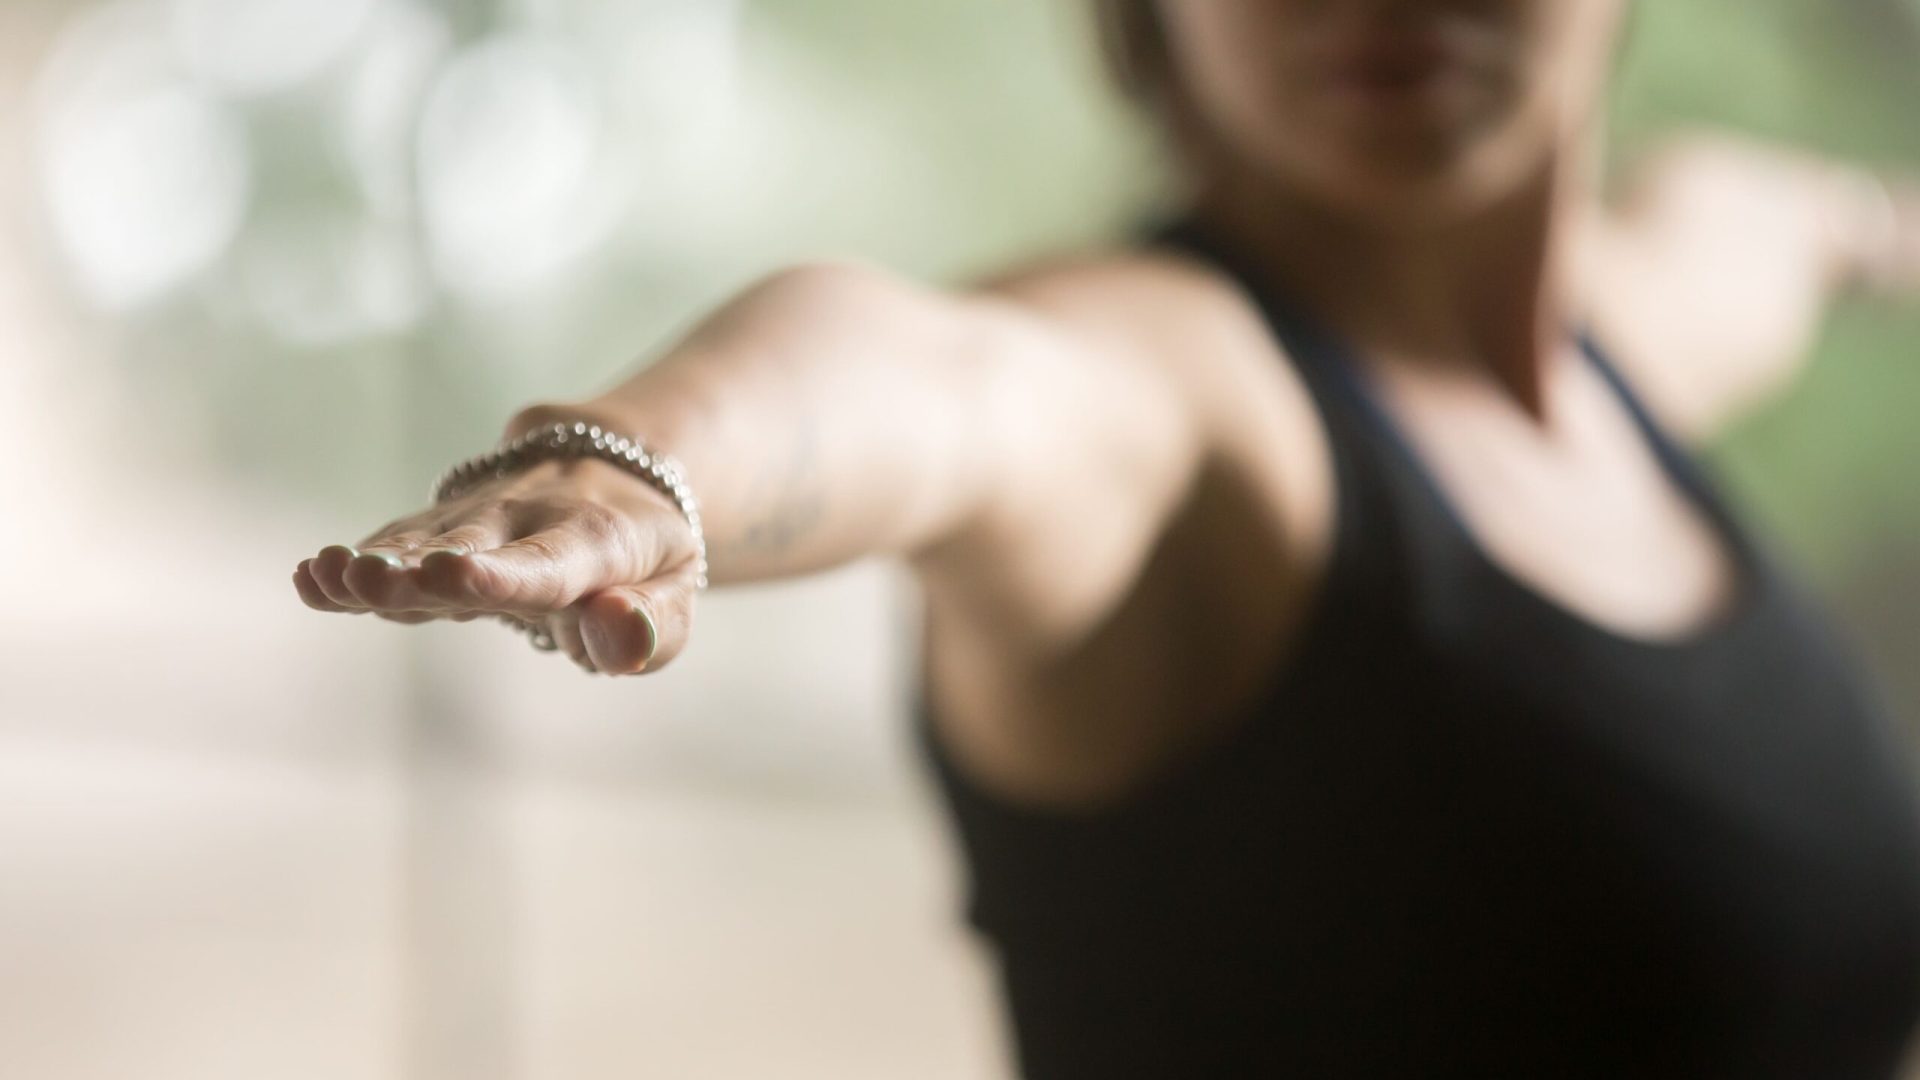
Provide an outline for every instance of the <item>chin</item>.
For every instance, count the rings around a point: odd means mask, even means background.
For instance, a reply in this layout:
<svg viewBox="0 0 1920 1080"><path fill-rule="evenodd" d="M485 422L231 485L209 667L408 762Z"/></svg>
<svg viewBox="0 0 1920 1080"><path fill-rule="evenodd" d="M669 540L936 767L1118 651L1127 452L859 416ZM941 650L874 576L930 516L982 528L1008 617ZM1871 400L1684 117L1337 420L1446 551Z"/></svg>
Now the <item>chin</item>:
<svg viewBox="0 0 1920 1080"><path fill-rule="evenodd" d="M1319 142L1314 154L1277 163L1287 179L1320 203L1364 224L1397 229L1436 228L1471 216L1526 184L1537 156L1521 154L1495 143L1449 138L1433 132L1414 137Z"/></svg>

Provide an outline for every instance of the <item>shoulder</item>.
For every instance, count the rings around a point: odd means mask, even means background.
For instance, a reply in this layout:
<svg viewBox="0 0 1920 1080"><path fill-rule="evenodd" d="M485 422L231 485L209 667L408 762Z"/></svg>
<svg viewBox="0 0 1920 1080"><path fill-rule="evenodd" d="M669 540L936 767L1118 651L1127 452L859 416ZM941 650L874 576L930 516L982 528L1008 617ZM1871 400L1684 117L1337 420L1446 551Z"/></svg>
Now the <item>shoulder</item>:
<svg viewBox="0 0 1920 1080"><path fill-rule="evenodd" d="M1176 249L1156 246L1125 246L1053 253L995 273L974 283L973 288L980 294L1019 302L1059 322L1063 327L1135 353L1166 349L1191 354L1196 343L1257 352L1273 350L1255 303L1235 281L1208 262Z"/></svg>
<svg viewBox="0 0 1920 1080"><path fill-rule="evenodd" d="M1335 503L1332 455L1318 408L1257 302L1235 278L1204 259L1158 247L1120 247L1050 255L982 278L966 291L979 302L1015 309L1034 341L1013 350L1013 362L1002 367L994 427L1016 442L1002 516L974 549L995 551L999 573L1048 582L1042 592L1060 603L1017 622L1066 630L1042 635L1056 643L1081 641L1137 579L1154 550L1179 529L1189 544L1236 543L1210 534L1217 523L1238 514L1237 536L1255 519L1260 535L1283 543L1271 557L1317 566ZM1225 515L1207 503L1225 490L1238 507ZM951 576L978 586L978 560L967 560L966 573ZM969 587L969 602L978 602L982 590Z"/></svg>
<svg viewBox="0 0 1920 1080"><path fill-rule="evenodd" d="M1188 400L1208 446L1229 452L1253 425L1263 437L1273 433L1260 414L1311 436L1313 403L1257 301L1238 280L1205 258L1172 246L1132 245L1053 253L992 274L973 283L976 294L1019 305L1101 364L1144 367L1160 374Z"/></svg>
<svg viewBox="0 0 1920 1080"><path fill-rule="evenodd" d="M1010 270L983 283L983 289L1022 300L1110 356L1123 355L1166 371L1190 399L1210 454L1231 463L1253 457L1292 476L1289 488L1317 489L1326 485L1317 477L1326 471L1325 435L1313 397L1257 299L1240 280L1209 259L1180 247L1155 245L1058 255Z"/></svg>
<svg viewBox="0 0 1920 1080"><path fill-rule="evenodd" d="M987 303L1011 305L1071 346L1044 350L1010 381L1028 416L1016 484L1036 496L1015 501L1009 541L977 546L992 557L953 562L922 579L927 605L926 677L945 737L992 787L1065 797L1121 790L1187 742L1234 721L1252 690L1263 684L1328 559L1334 504L1332 459L1314 403L1252 297L1220 269L1177 252L1138 248L1049 256L981 280L970 293Z"/></svg>
<svg viewBox="0 0 1920 1080"><path fill-rule="evenodd" d="M1242 281L1211 260L1176 245L1135 245L1053 253L983 278L973 286L979 294L1016 303L1074 342L1099 371L1142 370L1184 404L1204 463L1272 475L1288 503L1300 498L1309 507L1294 516L1314 520L1330 489L1330 455L1317 404L1258 300Z"/></svg>

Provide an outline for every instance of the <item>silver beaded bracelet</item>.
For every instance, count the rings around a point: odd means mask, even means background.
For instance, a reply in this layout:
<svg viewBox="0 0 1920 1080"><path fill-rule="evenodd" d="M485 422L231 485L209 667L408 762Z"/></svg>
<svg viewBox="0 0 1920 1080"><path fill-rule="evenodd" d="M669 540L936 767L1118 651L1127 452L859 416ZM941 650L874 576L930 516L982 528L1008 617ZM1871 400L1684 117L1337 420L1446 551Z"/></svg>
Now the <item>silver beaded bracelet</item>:
<svg viewBox="0 0 1920 1080"><path fill-rule="evenodd" d="M688 523L696 546L696 589L708 588L707 550L698 504L687 482L683 466L671 456L645 447L640 441L603 430L600 426L583 422L560 422L540 427L503 442L492 450L451 467L433 485L428 495L434 504L457 498L480 483L509 475L539 461L561 458L593 458L613 464L668 496ZM548 632L537 626L529 626L509 616L501 617L529 633L536 647L550 652L557 646Z"/></svg>

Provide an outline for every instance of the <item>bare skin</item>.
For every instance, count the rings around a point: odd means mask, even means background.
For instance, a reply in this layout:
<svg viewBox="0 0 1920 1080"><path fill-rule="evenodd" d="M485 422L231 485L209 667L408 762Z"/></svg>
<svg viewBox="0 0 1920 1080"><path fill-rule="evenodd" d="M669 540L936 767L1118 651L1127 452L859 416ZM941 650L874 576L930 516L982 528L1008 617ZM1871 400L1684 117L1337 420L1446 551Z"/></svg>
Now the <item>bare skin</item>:
<svg viewBox="0 0 1920 1080"><path fill-rule="evenodd" d="M1226 730L1280 664L1323 575L1336 521L1330 453L1313 404L1245 295L1210 268L1167 254L1119 250L1048 261L963 289L933 290L860 264L819 264L783 272L740 295L654 364L592 400L529 407L508 424L508 434L560 417L641 434L682 458L702 500L715 585L809 573L872 554L905 559L927 594L926 683L944 739L981 784L1027 802L1088 809L1114 801ZM1374 33L1380 5L1171 0L1164 6L1177 60L1189 71L1197 208L1353 344L1392 412L1490 557L1539 593L1613 632L1652 639L1683 636L1714 620L1732 599L1728 552L1662 475L1618 402L1557 331L1570 316L1589 316L1622 365L1673 422L1700 438L1786 381L1828 301L1870 255L1886 277L1884 251L1847 225L1867 212L1847 170L1765 148L1698 139L1654 160L1626 206L1602 212L1589 187L1591 114L1617 3L1442 5L1473 61L1316 84L1316 61ZM660 670L685 646L694 621L690 533L665 499L609 466L542 465L303 560L293 577L309 606L410 621L504 613L546 621L576 663L615 675ZM1905 225L1909 294L1920 293L1920 213ZM1281 104L1291 120L1255 130Z"/></svg>

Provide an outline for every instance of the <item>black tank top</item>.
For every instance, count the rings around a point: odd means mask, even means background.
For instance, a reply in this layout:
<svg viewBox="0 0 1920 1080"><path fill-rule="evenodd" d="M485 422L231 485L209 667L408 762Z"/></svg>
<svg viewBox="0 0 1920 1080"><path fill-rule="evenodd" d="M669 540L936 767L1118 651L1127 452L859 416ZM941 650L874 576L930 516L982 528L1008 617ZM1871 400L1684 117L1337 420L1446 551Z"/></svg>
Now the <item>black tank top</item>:
<svg viewBox="0 0 1920 1080"><path fill-rule="evenodd" d="M1230 247L1185 221L1149 235L1221 267L1258 302L1324 418L1337 482L1334 549L1306 624L1254 713L1203 754L1100 813L1051 812L999 800L958 773L923 706L917 727L952 815L969 876L968 917L996 950L1021 1071L1029 1080L1342 1077L1890 1078L1920 1011L1920 819L1905 740L1804 596L1729 512L1696 462L1664 434L1585 333L1582 347L1620 396L1672 480L1711 517L1739 561L1739 601L1723 619L1682 641L1657 644L1609 632L1526 587L1483 554L1339 344L1251 275Z"/></svg>

